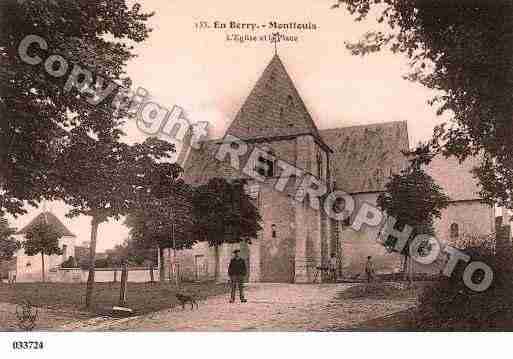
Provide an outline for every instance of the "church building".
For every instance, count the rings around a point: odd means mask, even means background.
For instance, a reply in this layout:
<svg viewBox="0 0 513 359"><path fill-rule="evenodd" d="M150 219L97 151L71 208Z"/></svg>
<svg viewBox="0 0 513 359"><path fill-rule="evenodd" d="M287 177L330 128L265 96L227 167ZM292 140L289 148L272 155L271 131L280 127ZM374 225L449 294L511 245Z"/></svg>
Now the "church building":
<svg viewBox="0 0 513 359"><path fill-rule="evenodd" d="M192 249L178 252L179 273L183 279L200 280L211 278L218 272L218 280L227 280L227 268L234 249L239 249L249 268L248 281L301 283L323 280L316 273L316 267L326 265L331 252L337 256L341 273L345 276L361 273L367 256L373 256L377 272L392 272L400 269L400 256L390 253L376 240L379 228L364 228L355 232L350 226L354 216L341 221L331 219L321 210L313 209L308 198L301 202L294 199L296 184L292 180L282 192L275 189L281 169L263 155L253 165L259 170L259 163L265 163L264 181L255 180L230 165L230 160L219 161L215 154L230 136L235 136L250 146L256 146L274 158L278 158L313 176L330 190L336 189L349 193L355 201L354 215L363 203L375 205L378 196L383 190L389 176L400 172L408 163L402 152L409 149L407 122L384 122L368 125L342 127L330 129L318 129L280 58L276 54L267 66L227 130L223 139L206 141L197 149L190 150L182 163L184 170L184 180L191 185L200 185L215 177L230 179L247 178L246 189L262 216L262 230L251 243L225 244L220 249L217 269L215 251L205 243L199 243ZM436 231L439 241L450 241L466 232L488 235L494 232L494 209L479 198L477 183L470 173L472 161L462 163L437 157L427 170L444 189L453 202L444 212L442 219L436 222ZM165 266L170 267L171 254L166 256Z"/></svg>

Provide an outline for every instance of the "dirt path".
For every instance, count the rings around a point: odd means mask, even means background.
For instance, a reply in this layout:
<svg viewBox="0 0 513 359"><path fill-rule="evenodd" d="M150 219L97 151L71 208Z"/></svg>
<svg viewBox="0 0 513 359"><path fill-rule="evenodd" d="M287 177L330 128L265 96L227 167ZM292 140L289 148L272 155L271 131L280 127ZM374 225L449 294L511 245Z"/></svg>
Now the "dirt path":
<svg viewBox="0 0 513 359"><path fill-rule="evenodd" d="M259 283L250 285L247 291L248 303L238 303L230 304L226 295L213 297L201 303L198 310L175 308L137 317L118 320L105 320L81 322L61 327L57 330L107 330L118 331L122 330L135 331L272 331L302 331L340 329L350 328L358 323L403 310L412 306L414 302L407 300L379 300L365 299L340 301L336 294L348 288L351 284L323 284L315 285L279 284L265 284Z"/></svg>

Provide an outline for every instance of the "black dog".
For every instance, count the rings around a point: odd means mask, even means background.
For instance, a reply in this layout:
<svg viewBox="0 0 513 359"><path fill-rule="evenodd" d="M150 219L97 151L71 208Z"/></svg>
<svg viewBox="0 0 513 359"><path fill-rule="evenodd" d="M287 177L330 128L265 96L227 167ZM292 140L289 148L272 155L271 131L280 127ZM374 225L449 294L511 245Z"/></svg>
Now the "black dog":
<svg viewBox="0 0 513 359"><path fill-rule="evenodd" d="M198 303L197 303L195 298L191 295L182 294L177 292L176 297L184 310L185 308L186 303L190 303L191 305L191 310L193 310L195 304L197 309L199 308Z"/></svg>

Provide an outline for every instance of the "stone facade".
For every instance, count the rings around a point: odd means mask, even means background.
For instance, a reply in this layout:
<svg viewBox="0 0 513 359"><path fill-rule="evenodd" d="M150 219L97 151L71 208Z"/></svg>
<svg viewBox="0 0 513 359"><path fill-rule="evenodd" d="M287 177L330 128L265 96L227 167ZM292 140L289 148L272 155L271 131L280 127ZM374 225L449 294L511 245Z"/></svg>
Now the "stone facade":
<svg viewBox="0 0 513 359"><path fill-rule="evenodd" d="M278 168L260 184L238 169L231 168L228 159L220 161L214 157L224 139L205 142L199 150L191 150L182 156L185 182L198 186L217 176L229 179L244 178L248 180L247 187L262 217L262 230L251 243L223 245L217 250L202 242L190 250L178 251L177 256L181 278L191 280L214 279L217 272L219 281L227 280L227 269L233 250L239 248L250 269L248 280L266 282L309 282L322 280L324 276L317 273L316 268L327 265L331 253L335 253L338 258L340 273L348 276L361 273L367 256L373 256L377 272L399 271L402 261L399 255L389 253L376 240L379 228L364 228L356 232L343 223L331 219L322 211L312 209L308 197L301 203L293 198L299 186L292 177L284 191L278 192L274 186L280 174ZM388 177L406 167L407 161L402 152L410 147L406 122L392 122L361 126L344 127L319 131L279 58L275 56L265 70L227 130L226 135L236 136L250 146L255 146L315 177L329 188L337 188L352 195L356 205L353 217L363 203L376 204L377 195L383 191ZM456 220L467 231L474 225L481 234L493 232L493 219L490 215L490 207L483 204L475 194L476 186L467 167L437 159L429 170L448 192L453 201L435 228L444 240L447 235L447 227ZM168 252L164 264L169 271L173 256ZM258 165L241 156L241 161L251 168ZM444 170L448 166L449 177Z"/></svg>

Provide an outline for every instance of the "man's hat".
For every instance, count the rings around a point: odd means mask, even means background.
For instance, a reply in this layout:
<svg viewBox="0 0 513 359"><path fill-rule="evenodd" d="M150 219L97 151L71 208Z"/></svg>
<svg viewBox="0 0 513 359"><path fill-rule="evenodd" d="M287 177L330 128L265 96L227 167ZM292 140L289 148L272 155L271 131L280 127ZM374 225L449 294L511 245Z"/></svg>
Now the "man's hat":
<svg viewBox="0 0 513 359"><path fill-rule="evenodd" d="M234 254L237 253L241 252L239 251L241 250L237 249L233 251Z"/></svg>

